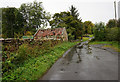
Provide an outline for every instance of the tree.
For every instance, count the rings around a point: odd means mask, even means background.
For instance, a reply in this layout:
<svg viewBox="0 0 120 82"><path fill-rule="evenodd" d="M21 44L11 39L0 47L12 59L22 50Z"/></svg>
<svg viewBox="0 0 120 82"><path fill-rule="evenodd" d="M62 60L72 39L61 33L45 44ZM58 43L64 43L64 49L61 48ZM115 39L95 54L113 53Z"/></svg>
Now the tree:
<svg viewBox="0 0 120 82"><path fill-rule="evenodd" d="M70 40L74 40L78 38L82 35L82 25L81 21L77 20L71 15L70 16L70 12L62 12L60 13L55 13L53 17L53 20L50 21L50 24L52 28L61 28L66 27L68 35L68 39Z"/></svg>
<svg viewBox="0 0 120 82"><path fill-rule="evenodd" d="M111 28L107 28L106 31L106 40L109 41L119 41L120 39L119 35L120 33L119 34L120 29L118 27L115 27Z"/></svg>
<svg viewBox="0 0 120 82"><path fill-rule="evenodd" d="M23 17L21 13L15 8L2 8L2 37L5 38L13 38L16 36L14 35L20 33L21 30L23 26Z"/></svg>
<svg viewBox="0 0 120 82"><path fill-rule="evenodd" d="M120 17L117 22L117 27L120 27Z"/></svg>
<svg viewBox="0 0 120 82"><path fill-rule="evenodd" d="M70 9L71 10L66 12L64 11L65 12L55 13L53 17L53 20L50 21L50 24L52 28L59 28L66 27L66 28L68 35L68 39L71 40L75 40L79 38L81 35L82 37L83 31L82 33L83 27L83 23L81 22L81 18L79 18L79 14L77 9L72 5Z"/></svg>
<svg viewBox="0 0 120 82"><path fill-rule="evenodd" d="M44 12L44 8L42 6L42 2L38 2L34 1L35 2L31 3L22 4L20 8L20 11L26 21L24 21L24 27L25 25L24 29L25 27L25 33L26 31L30 31L34 33L35 33L38 28L42 28L46 27L48 22L50 18L50 14L48 12L47 14L45 10Z"/></svg>
<svg viewBox="0 0 120 82"><path fill-rule="evenodd" d="M74 20L73 22L72 20L72 27L76 29L75 30L74 35L75 35L74 39L78 39L81 35L82 37L83 31L82 33L83 28L82 24L83 25L81 21L82 21L80 17L79 19L79 13L77 9L77 8L72 5L71 4L70 11L70 15L73 16Z"/></svg>
<svg viewBox="0 0 120 82"><path fill-rule="evenodd" d="M55 13L53 17L53 20L50 21L50 24L52 28L57 28L60 27L58 28L63 27L67 27L67 24L65 24L71 21L69 19L68 21L70 14L70 12L62 12L60 13Z"/></svg>
<svg viewBox="0 0 120 82"><path fill-rule="evenodd" d="M118 20L113 19L110 19L107 24L107 26L106 24L107 28L109 28L116 27L117 23L116 25L117 21Z"/></svg>
<svg viewBox="0 0 120 82"><path fill-rule="evenodd" d="M94 32L95 40L103 41L106 40L105 36L106 38L105 25L103 22L99 22L101 23L97 23L96 22L95 27L94 31L95 30Z"/></svg>
<svg viewBox="0 0 120 82"><path fill-rule="evenodd" d="M3 8L2 11L2 18L3 16L2 21L2 35L3 33L5 37L13 38L14 37L14 33L13 29L15 22L15 14L12 14L15 12L15 8Z"/></svg>
<svg viewBox="0 0 120 82"><path fill-rule="evenodd" d="M87 34L93 34L93 30L94 24L90 21L85 21L84 24L84 33Z"/></svg>
<svg viewBox="0 0 120 82"><path fill-rule="evenodd" d="M43 10L45 9L42 6L42 2L38 2L34 1L33 3L28 3L22 4L20 8L16 9L17 8L2 8L2 12L3 10L2 15L3 15L2 18L3 16L2 20L3 18L2 23L2 36L5 38L17 38L21 37L26 34L27 31L29 31L33 34L35 33L38 28L44 28L46 27L48 22L50 18L50 14Z"/></svg>
<svg viewBox="0 0 120 82"><path fill-rule="evenodd" d="M70 15L70 12L61 12L59 13L55 13L53 17L53 20L50 21L50 24L52 28L61 28L65 27L67 31L68 35L68 39L71 40L73 40L75 36L74 34L75 32L75 28L71 27L75 25L72 24L75 24L73 23L77 21L73 21L74 19L74 17Z"/></svg>
<svg viewBox="0 0 120 82"><path fill-rule="evenodd" d="M72 5L71 4L70 11L70 16L71 14L74 18L74 19L78 20L79 18L79 14L77 8Z"/></svg>

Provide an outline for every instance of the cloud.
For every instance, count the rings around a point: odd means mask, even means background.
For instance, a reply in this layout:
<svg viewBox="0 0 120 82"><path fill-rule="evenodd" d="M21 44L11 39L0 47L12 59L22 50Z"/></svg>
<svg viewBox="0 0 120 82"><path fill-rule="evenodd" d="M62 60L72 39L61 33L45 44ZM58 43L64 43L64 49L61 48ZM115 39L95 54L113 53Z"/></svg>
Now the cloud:
<svg viewBox="0 0 120 82"><path fill-rule="evenodd" d="M42 2L43 2L43 6L46 11L52 13L50 14L58 13L64 11L68 11L70 6L73 5L79 10L80 16L83 20L84 21L90 20L95 23L96 22L97 22L101 21L106 22L110 19L113 19L114 17L114 3L113 5L114 0L36 0ZM0 0L0 7L5 7L9 6L10 7L14 7L19 8L22 3L32 2L35 0ZM116 0L117 2L120 0Z"/></svg>

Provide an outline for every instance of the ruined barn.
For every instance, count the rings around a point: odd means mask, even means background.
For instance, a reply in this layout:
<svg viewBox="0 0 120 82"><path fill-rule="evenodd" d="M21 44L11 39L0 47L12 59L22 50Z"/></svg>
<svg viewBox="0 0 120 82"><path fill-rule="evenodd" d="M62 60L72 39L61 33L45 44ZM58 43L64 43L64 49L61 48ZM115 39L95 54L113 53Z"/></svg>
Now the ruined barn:
<svg viewBox="0 0 120 82"><path fill-rule="evenodd" d="M53 40L57 40L68 41L68 38L67 33L65 28L55 28L53 29L38 29L36 33L34 35L34 40L48 40L52 39Z"/></svg>

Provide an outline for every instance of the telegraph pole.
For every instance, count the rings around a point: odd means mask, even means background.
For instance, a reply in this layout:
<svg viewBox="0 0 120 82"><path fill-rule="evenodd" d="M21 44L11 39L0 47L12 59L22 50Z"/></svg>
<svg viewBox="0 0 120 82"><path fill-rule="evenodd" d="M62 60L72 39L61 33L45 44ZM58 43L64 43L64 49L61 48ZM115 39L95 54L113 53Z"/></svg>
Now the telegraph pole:
<svg viewBox="0 0 120 82"><path fill-rule="evenodd" d="M115 13L115 25L117 28L117 20L116 9L116 1L114 1L114 5Z"/></svg>

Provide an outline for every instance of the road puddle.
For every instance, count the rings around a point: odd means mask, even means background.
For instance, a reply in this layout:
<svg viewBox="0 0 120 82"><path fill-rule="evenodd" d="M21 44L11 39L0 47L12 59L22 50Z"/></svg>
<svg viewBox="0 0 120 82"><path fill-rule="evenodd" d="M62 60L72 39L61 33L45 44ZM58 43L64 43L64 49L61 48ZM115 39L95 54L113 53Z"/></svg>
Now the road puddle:
<svg viewBox="0 0 120 82"><path fill-rule="evenodd" d="M70 53L66 53L68 54L63 58L65 59L64 63L68 64L67 65L71 63L73 59L77 61L76 62L76 63L80 63L82 60L81 56L82 52L86 52L86 54L90 54L91 56L92 52L92 49L90 45L88 45L88 41L80 43L78 45L73 47L69 52ZM82 49L85 48L85 50ZM73 57L74 57L75 58L73 58Z"/></svg>
<svg viewBox="0 0 120 82"><path fill-rule="evenodd" d="M68 65L74 62L77 63L83 62L81 61L84 60L84 56L87 56L91 58L97 58L95 59L99 60L101 59L97 56L95 56L95 55L92 51L92 45L91 47L88 43L88 41L84 42L82 42L75 46L66 54L62 63L62 65L65 65L63 66Z"/></svg>
<svg viewBox="0 0 120 82"><path fill-rule="evenodd" d="M118 59L117 61L118 57L115 55L114 55L107 51L105 51L101 49L97 48L92 45L89 45L87 41L81 43L76 46L75 46L67 51L63 57L56 62L48 72L42 79L43 80L114 80L118 79Z"/></svg>

